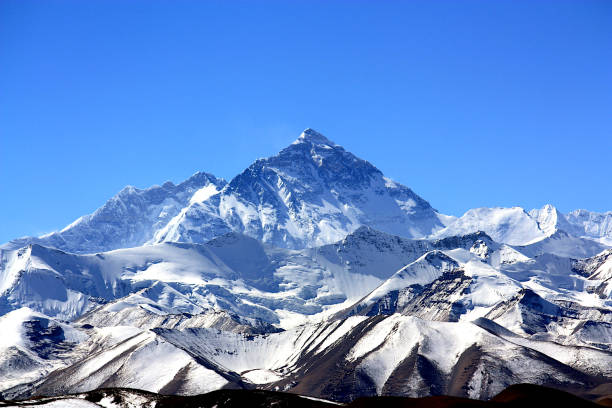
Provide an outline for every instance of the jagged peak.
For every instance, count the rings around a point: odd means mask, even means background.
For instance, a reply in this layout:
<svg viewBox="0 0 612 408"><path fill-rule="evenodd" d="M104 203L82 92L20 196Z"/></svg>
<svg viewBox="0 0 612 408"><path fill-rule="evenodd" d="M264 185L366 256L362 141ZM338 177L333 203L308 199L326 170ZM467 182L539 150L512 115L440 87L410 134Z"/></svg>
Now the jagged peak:
<svg viewBox="0 0 612 408"><path fill-rule="evenodd" d="M211 183L221 187L228 183L223 178L219 178L210 173L198 171L187 179L179 183L178 185L171 181L166 181L160 185L156 184L145 188L144 189L136 187L132 185L127 185L120 190L114 198L120 196L124 196L157 190L161 188L169 190L173 189L176 187L184 187L190 185L207 184Z"/></svg>
<svg viewBox="0 0 612 408"><path fill-rule="evenodd" d="M549 203L547 203L539 209L534 209L528 212L530 215L537 214L549 214L554 215L558 217L562 216L562 213L553 205Z"/></svg>
<svg viewBox="0 0 612 408"><path fill-rule="evenodd" d="M545 204L542 208L529 211L529 214L537 223L542 232L548 236L554 236L559 229L570 230L571 228L566 218L556 207L551 204Z"/></svg>
<svg viewBox="0 0 612 408"><path fill-rule="evenodd" d="M356 229L337 242L331 245L342 246L360 245L361 242L369 242L378 245L378 243L393 241L398 244L405 244L416 240L387 233L365 225L361 225Z"/></svg>
<svg viewBox="0 0 612 408"><path fill-rule="evenodd" d="M141 191L142 190L132 185L127 185L121 189L117 194L117 196L124 195L133 194L133 193Z"/></svg>
<svg viewBox="0 0 612 408"><path fill-rule="evenodd" d="M444 253L443 251L435 249L427 252L415 261L412 263L414 264L418 262L423 262L425 261L431 263L439 260L444 261L456 266L460 265L452 258Z"/></svg>
<svg viewBox="0 0 612 408"><path fill-rule="evenodd" d="M344 239L345 239L352 236L375 235L389 235L389 234L379 231L369 226L365 225L362 225L346 236Z"/></svg>
<svg viewBox="0 0 612 408"><path fill-rule="evenodd" d="M186 180L181 183L181 184L187 182L194 181L198 181L202 180L212 182L219 182L225 185L226 181L226 180L220 177L216 177L216 176L210 173L201 171L197 171L191 176Z"/></svg>
<svg viewBox="0 0 612 408"><path fill-rule="evenodd" d="M299 137L293 144L304 143L308 143L320 145L337 146L336 144L325 137L325 136L311 128L308 128L303 131Z"/></svg>
<svg viewBox="0 0 612 408"><path fill-rule="evenodd" d="M604 211L602 212L592 211L585 209L576 209L569 212L568 215L577 216L612 216L612 211Z"/></svg>
<svg viewBox="0 0 612 408"><path fill-rule="evenodd" d="M438 239L432 241L433 245L439 247L451 249L462 247L462 242L469 243L469 245L472 245L478 241L482 241L488 246L492 246L497 247L498 245L492 237L482 230L478 230L478 231L470 233L453 235L446 237Z"/></svg>
<svg viewBox="0 0 612 408"><path fill-rule="evenodd" d="M546 203L542 208L542 210L551 211L558 211L556 207L553 205L549 203Z"/></svg>
<svg viewBox="0 0 612 408"><path fill-rule="evenodd" d="M263 243L255 238L236 231L232 231L216 237L206 242L205 245L218 247L221 246L235 245L239 243L245 243L248 245L263 246Z"/></svg>

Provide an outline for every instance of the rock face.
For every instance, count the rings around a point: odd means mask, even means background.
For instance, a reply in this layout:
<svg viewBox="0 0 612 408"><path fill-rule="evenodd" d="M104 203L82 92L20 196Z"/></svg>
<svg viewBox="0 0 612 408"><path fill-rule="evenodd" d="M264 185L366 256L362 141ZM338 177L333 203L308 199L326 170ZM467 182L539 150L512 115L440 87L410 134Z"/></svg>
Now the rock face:
<svg viewBox="0 0 612 408"><path fill-rule="evenodd" d="M413 191L384 177L380 171L309 128L295 142L275 156L257 161L228 183L201 172L179 185L168 183L145 190L126 188L97 211L48 236L15 240L0 248L0 388L3 398L87 392L102 387L129 387L164 394L193 395L223 388L282 390L341 402L361 396L390 395L419 396L442 394L487 399L511 384L527 382L586 392L612 380L612 253L607 215L581 211L564 215L551 206L527 212L520 208L474 208L458 219L440 215Z"/></svg>

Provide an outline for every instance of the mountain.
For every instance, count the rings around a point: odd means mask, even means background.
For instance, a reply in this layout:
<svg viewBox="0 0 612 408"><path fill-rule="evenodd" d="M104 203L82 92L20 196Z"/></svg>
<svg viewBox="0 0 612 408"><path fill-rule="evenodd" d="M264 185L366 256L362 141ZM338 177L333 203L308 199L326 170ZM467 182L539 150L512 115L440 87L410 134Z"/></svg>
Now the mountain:
<svg viewBox="0 0 612 408"><path fill-rule="evenodd" d="M440 214L410 189L387 178L372 164L353 155L312 129L306 129L295 142L274 156L256 161L228 183L207 173L198 173L177 186L169 182L143 190L127 187L92 214L84 216L62 230L40 237L27 237L14 240L0 247L7 249L18 249L30 243L36 243L74 253L93 253L154 243L171 242L204 243L213 238L229 232L238 232L278 247L298 249L334 243L362 226L406 238L440 238L484 231L497 242L513 245L525 245L548 238L560 230L574 237L595 240L606 246L612 242L612 213L596 213L579 210L564 215L551 205L527 212L521 208L480 208L470 210L458 218ZM582 252L583 256L591 256L591 252Z"/></svg>
<svg viewBox="0 0 612 408"><path fill-rule="evenodd" d="M566 214L560 213L556 208L547 203L543 208L531 210L528 214L537 219L541 229L548 235L550 235L559 230L564 231L574 236L596 240L608 245L612 244L612 212L601 213L593 212L581 209L572 211Z"/></svg>
<svg viewBox="0 0 612 408"><path fill-rule="evenodd" d="M595 256L590 258L573 261L572 270L582 276L587 278L591 286L589 286L591 292L596 293L599 297L604 299L612 297L612 249L608 249Z"/></svg>
<svg viewBox="0 0 612 408"><path fill-rule="evenodd" d="M442 228L445 217L440 215L424 200L408 188L387 178L370 163L354 156L312 129L306 129L295 142L275 156L258 160L229 182L218 195L203 203L193 203L156 235L156 242L172 241L203 242L219 234L218 229L237 231L278 247L297 248L310 247L335 242L363 225L385 232L405 237L422 237Z"/></svg>
<svg viewBox="0 0 612 408"><path fill-rule="evenodd" d="M513 207L511 208L479 208L469 210L463 215L443 229L434 234L433 237L443 237L468 234L478 231L483 231L493 238L495 241L512 245L525 245L542 239L546 237L546 233L539 227L537 221L520 207Z"/></svg>
<svg viewBox="0 0 612 408"><path fill-rule="evenodd" d="M482 231L486 233L498 242L513 245L520 245L524 246L556 236L557 241L561 236L569 236L589 240L581 241L587 245L592 241L600 242L600 248L612 245L612 213L596 213L583 210L577 210L564 215L549 203L540 209L533 209L528 212L519 207L503 208L482 208L470 209L463 215L455 220L449 221L444 229L435 232L429 238L436 238L467 234ZM578 252L576 256L593 256L585 255L588 251L582 253ZM576 242L565 244L565 246L576 245L581 246Z"/></svg>
<svg viewBox="0 0 612 408"><path fill-rule="evenodd" d="M553 206L549 204L547 204L540 209L533 209L528 213L537 223L540 230L547 236L552 235L559 230L570 232L574 232L574 227L568 222L566 217Z"/></svg>
<svg viewBox="0 0 612 408"><path fill-rule="evenodd" d="M564 257L579 258L587 258L595 255L609 247L598 241L588 238L572 236L563 230L557 230L547 237L530 245L519 246L515 247L528 256L533 257L545 254L551 254Z"/></svg>
<svg viewBox="0 0 612 408"><path fill-rule="evenodd" d="M186 243L165 243L117 250L93 255L68 253L34 244L17 250L0 250L0 314L26 306L46 315L68 320L73 320L92 310L122 299L110 309L114 312L133 307L150 309L159 314L200 314L212 310L227 310L247 318L260 319L269 323L280 323L279 310L308 315L318 313L329 306L361 297L404 265L421 256L427 243L389 236L383 233L363 229L335 245L297 251L273 247L241 234L232 232L212 240L203 245ZM392 243L383 253L376 246L385 241Z"/></svg>
<svg viewBox="0 0 612 408"><path fill-rule="evenodd" d="M612 245L612 210L604 213L591 212L586 210L581 209L579 210L575 210L567 214L566 217L567 221L576 227L576 232L581 236L603 239L608 245Z"/></svg>
<svg viewBox="0 0 612 408"><path fill-rule="evenodd" d="M584 391L606 382L612 374L612 353L594 348L563 345L548 341L528 339L495 329L495 324L487 320L472 322L430 321L411 316L395 314L388 316L353 316L349 318L299 326L283 332L261 335L246 335L202 328L140 330L122 327L88 329L89 338L72 347L71 364L44 376L29 386L34 388L34 395L57 395L82 392L105 387L129 387L167 394L191 395L221 388L244 388L280 389L309 396L337 401L349 401L359 396L390 395L418 396L443 394L484 399L492 397L510 384L526 382ZM6 398L16 398L29 387L15 387L4 392Z"/></svg>
<svg viewBox="0 0 612 408"><path fill-rule="evenodd" d="M70 325L45 316L28 308L21 308L0 317L0 329L4 334L0 340L0 373L2 388L4 389L37 380L55 370L67 366L70 360L69 356L72 348L75 344L86 340L88 336Z"/></svg>
<svg viewBox="0 0 612 408"><path fill-rule="evenodd" d="M438 250L428 252L415 261L407 265L394 274L362 300L363 306L368 306L384 297L388 296L390 292L397 292L398 290L430 283L438 278L446 272L450 272L459 268L459 264L455 260Z"/></svg>
<svg viewBox="0 0 612 408"><path fill-rule="evenodd" d="M3 251L4 321L11 322L7 332L25 333L1 354L13 356L3 373L13 372L15 366L28 367L22 374L0 382L0 389L7 398L88 391L100 387L133 387L155 392L191 395L224 387L282 389L319 398L346 401L362 395L422 395L439 394L488 398L506 386L520 381L583 390L612 380L612 312L608 287L610 251L582 260L547 254L529 257L529 246L512 248L482 233L431 240L410 240L362 227L335 244L297 250L274 247L241 234L230 233L203 244L166 243L86 255L70 254L34 244L16 251ZM26 329L36 321L44 321L46 336L36 336Z"/></svg>
<svg viewBox="0 0 612 408"><path fill-rule="evenodd" d="M144 190L127 187L92 214L81 217L61 231L37 238L30 237L20 238L2 246L6 249L17 249L32 242L74 253L92 253L143 245L148 243L179 242L202 243L229 232L238 232L279 247L298 249L336 242L363 225L385 232L409 238L426 236L444 227L444 223L453 218L438 213L423 199L408 188L387 178L372 164L353 155L312 129L306 129L296 141L275 156L258 160L228 183L207 173L198 173L179 185L167 183Z"/></svg>
<svg viewBox="0 0 612 408"><path fill-rule="evenodd" d="M579 211L565 215L550 205L528 212L521 208L476 208L458 218L441 215L411 190L384 177L380 171L309 128L295 142L271 158L259 159L228 183L202 172L178 185L169 183L144 190L127 187L93 214L81 218L63 230L44 237L17 239L0 247L0 375L0 392L3 399L88 392L100 388L138 388L129 396L147 402L146 392L177 395L196 395L220 389L278 390L345 403L358 397L443 395L488 399L509 385L524 382L550 386L587 394L612 384L612 249L609 243L608 215Z"/></svg>
<svg viewBox="0 0 612 408"><path fill-rule="evenodd" d="M223 187L226 183L223 179L219 179L210 174L201 172L195 174L185 181L177 185L169 182L143 190L130 186L126 187L93 213L79 218L62 230L36 238L32 237L19 238L1 246L6 249L17 249L33 243L60 249L74 253L93 253L128 247L140 246L153 239L155 233L164 226L186 206L193 201L203 200Z"/></svg>
<svg viewBox="0 0 612 408"><path fill-rule="evenodd" d="M315 315L357 301L400 270L431 251L461 248L469 249L486 241L493 247L493 242L482 233L433 241L408 239L394 236L365 227L361 227L337 243L300 250L291 250L270 246L245 235L232 232L203 244L179 243L165 243L117 250L95 254L72 254L34 244L17 250L0 250L0 314L26 307L51 317L68 320L81 319L87 314L91 316L85 323L100 325L136 324L141 327L169 326L168 318L176 325L192 324L196 321L211 319L213 311L225 311L242 317L235 323L255 325L275 324L284 327L297 317ZM166 315L163 325L158 319L158 315ZM190 314L190 319L175 317L183 314Z"/></svg>

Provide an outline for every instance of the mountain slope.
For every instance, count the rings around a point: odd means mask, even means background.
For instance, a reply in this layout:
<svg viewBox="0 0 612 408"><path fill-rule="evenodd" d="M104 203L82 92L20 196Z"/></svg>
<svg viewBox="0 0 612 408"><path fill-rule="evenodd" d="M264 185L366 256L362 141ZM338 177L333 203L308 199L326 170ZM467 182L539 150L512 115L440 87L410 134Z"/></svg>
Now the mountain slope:
<svg viewBox="0 0 612 408"><path fill-rule="evenodd" d="M215 310L224 310L251 319L257 319L278 325L282 319L316 314L340 304L361 298L401 268L437 246L465 245L462 240L432 244L427 241L404 239L362 227L338 243L298 251L272 247L247 236L232 232L203 244L167 243L104 252L94 255L76 255L34 244L16 251L0 250L0 314L25 306L49 316L72 320L95 309L99 316L105 310L114 316L105 318L109 322L131 319L143 321L156 315L187 313L197 315Z"/></svg>
<svg viewBox="0 0 612 408"><path fill-rule="evenodd" d="M612 374L612 353L591 348L560 345L552 342L532 340L503 332L497 333L490 324L461 322L437 322L395 314L390 316L356 316L300 326L284 332L261 335L246 335L201 328L179 330L158 329L125 333L125 328L91 329L90 339L82 342L75 349L75 356L81 358L68 367L60 369L33 385L36 395L48 395L81 392L101 387L116 386L139 388L149 391L191 395L215 387L279 389L337 401L350 401L358 396L391 395L419 396L444 394L484 399L490 398L508 385L523 382L586 390L605 382ZM13 390L4 394L11 398L21 395Z"/></svg>
<svg viewBox="0 0 612 408"><path fill-rule="evenodd" d="M2 390L40 379L54 370L67 366L72 359L72 350L75 344L86 339L87 335L69 324L60 322L26 308L20 308L0 317L0 332L4 334L0 339L0 386Z"/></svg>
<svg viewBox="0 0 612 408"><path fill-rule="evenodd" d="M201 321L212 311L225 311L249 320L252 325L274 324L282 327L295 324L305 317L348 306L365 296L400 270L425 255L443 251L461 250L478 265L487 257L498 260L502 257L501 252L512 249L499 246L483 233L432 241L407 239L362 227L336 243L298 251L273 247L241 234L229 233L203 244L167 243L117 250L91 255L75 255L34 244L16 251L0 250L0 312L4 313L25 306L51 317L73 320L95 310L96 318L88 323L108 325L139 321L138 327L152 327L153 321L164 327L174 327L155 316L191 314ZM425 271L417 268L413 274L415 282L429 281L445 271L432 270L432 277L425 278ZM179 325L191 318L166 317ZM439 257L447 256L439 252Z"/></svg>
<svg viewBox="0 0 612 408"><path fill-rule="evenodd" d="M513 207L511 208L480 208L468 210L465 214L450 224L445 228L431 236L436 238L459 235L463 235L479 231L483 231L496 241L502 243L506 243L512 245L525 245L542 239L547 236L539 227L537 221L531 217L521 207Z"/></svg>
<svg viewBox="0 0 612 408"><path fill-rule="evenodd" d="M400 238L362 227L338 243L298 251L273 247L234 232L204 244L169 243L112 251L95 255L75 255L35 245L16 251L3 251L3 284L9 288L3 298L14 307L24 304L74 321L69 325L29 311L19 320L20 310L9 312L11 327L29 327L31 320L48 321L48 337L28 337L28 348L12 353L11 363L29 367L23 374L0 385L6 397L80 392L99 387L135 387L157 392L194 394L221 387L284 389L313 396L345 401L362 395L414 395L446 394L488 398L507 385L520 381L586 390L612 378L610 340L612 314L601 296L591 290L609 279L608 251L582 261L547 254L529 258L506 245L499 244L483 233L431 241ZM27 350L59 350L41 356ZM72 343L67 347L65 333L69 333ZM287 329L280 331L269 322ZM66 294L79 293L78 299Z"/></svg>
<svg viewBox="0 0 612 408"><path fill-rule="evenodd" d="M581 209L572 211L566 215L567 221L576 227L576 233L580 236L584 236L594 238L600 238L609 245L612 245L612 211L601 213L599 213Z"/></svg>

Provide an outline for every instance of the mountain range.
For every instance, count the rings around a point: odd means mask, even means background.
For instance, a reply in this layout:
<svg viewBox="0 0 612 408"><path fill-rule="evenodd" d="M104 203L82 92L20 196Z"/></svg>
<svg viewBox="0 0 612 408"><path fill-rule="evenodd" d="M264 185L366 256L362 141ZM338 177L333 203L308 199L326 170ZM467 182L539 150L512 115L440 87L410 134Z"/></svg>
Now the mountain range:
<svg viewBox="0 0 612 408"><path fill-rule="evenodd" d="M92 214L83 216L60 231L38 237L21 237L0 246L0 332L7 334L0 338L0 392L4 398L81 393L108 387L132 388L164 394L195 395L223 388L279 390L343 403L365 396L413 396L444 395L488 399L515 383L532 383L583 393L612 383L612 214L577 210L564 215L551 205L527 211L519 207L471 209L459 218L442 214L410 189L384 176L380 170L309 128L297 140L273 157L257 160L229 182L207 173L197 173L178 185L169 182L143 190L127 186Z"/></svg>

